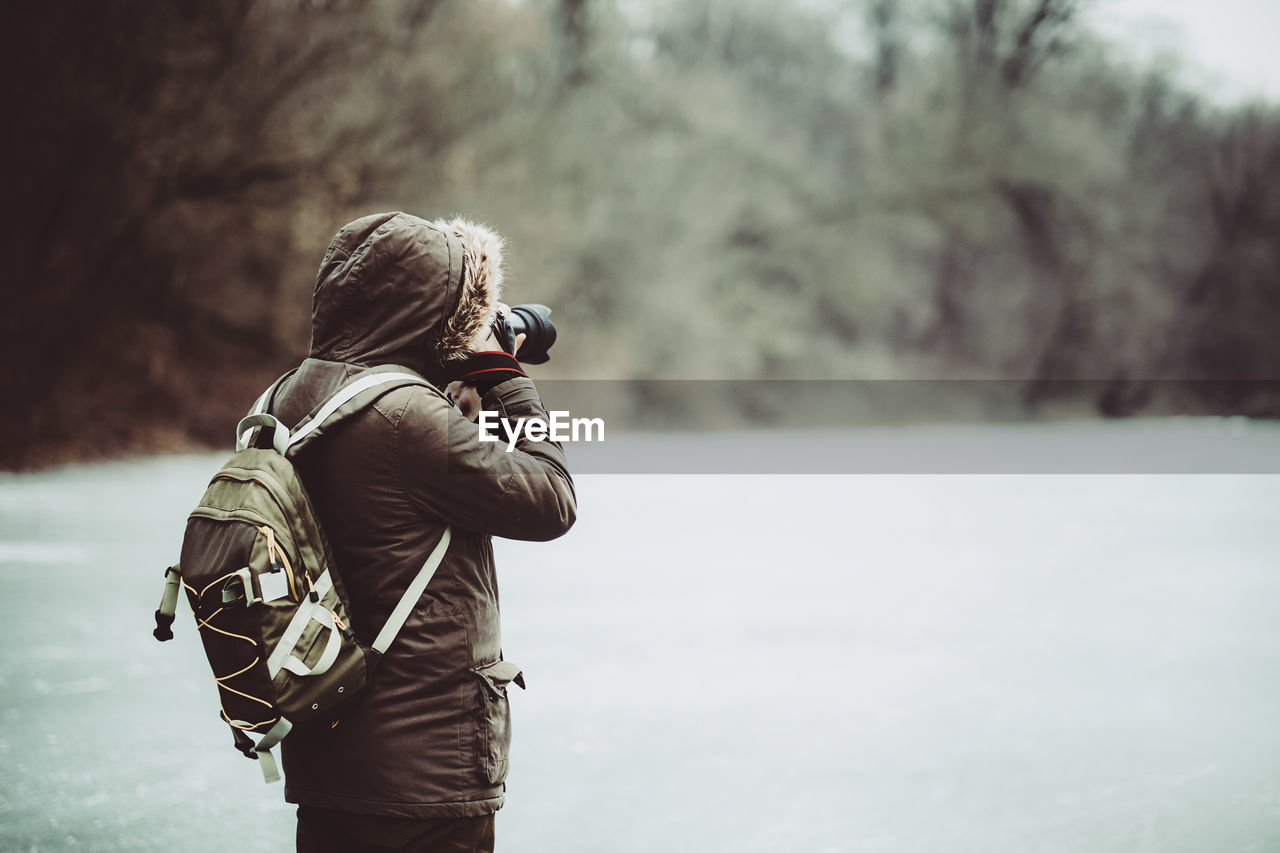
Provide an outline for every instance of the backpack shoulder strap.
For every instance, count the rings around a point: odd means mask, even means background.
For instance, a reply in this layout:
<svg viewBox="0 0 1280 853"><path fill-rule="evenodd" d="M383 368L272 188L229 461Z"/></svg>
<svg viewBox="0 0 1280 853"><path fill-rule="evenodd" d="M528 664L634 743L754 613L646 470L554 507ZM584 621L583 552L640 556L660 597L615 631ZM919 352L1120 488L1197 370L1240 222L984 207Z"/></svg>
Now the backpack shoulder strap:
<svg viewBox="0 0 1280 853"><path fill-rule="evenodd" d="M269 408L279 387L300 368L295 367L282 375L269 386L256 401L244 419L242 419L236 430L236 450L238 451L253 445L258 435L259 427L270 426L274 427L273 444L279 452L284 453L280 446L282 442L287 439L287 429L281 434L282 426L269 415L264 414Z"/></svg>
<svg viewBox="0 0 1280 853"><path fill-rule="evenodd" d="M292 456L320 437L326 429L359 412L390 391L407 386L422 386L439 394L438 390L422 376L407 368L396 365L383 365L368 369L354 376L337 391L299 422L290 433L287 445L287 455Z"/></svg>
<svg viewBox="0 0 1280 853"><path fill-rule="evenodd" d="M324 429L360 411L385 394L397 388L409 386L422 386L441 395L436 387L414 371L395 365L385 365L373 368L356 375L294 428L288 441L288 455L292 455L321 436ZM444 557L451 541L452 529L446 526L440 539L401 597L371 646L378 653L385 653L400 632Z"/></svg>
<svg viewBox="0 0 1280 853"><path fill-rule="evenodd" d="M250 415L263 413L268 410L277 390L282 383L298 371L299 367L295 367L283 374L269 386L257 400L249 413Z"/></svg>
<svg viewBox="0 0 1280 853"><path fill-rule="evenodd" d="M372 648L380 653L385 653L404 625L444 557L450 543L452 532L451 527L446 527L441 538L417 574L411 582L372 644Z"/></svg>
<svg viewBox="0 0 1280 853"><path fill-rule="evenodd" d="M400 365L382 365L364 370L354 376L298 423L292 431L267 411L280 384L295 372L296 368L277 379L257 400L247 416L236 427L236 451L254 445L260 428L269 428L272 433L272 446L282 455L291 456L320 437L325 429L359 412L385 394L397 388L413 385L421 386L439 394L438 389L419 374Z"/></svg>

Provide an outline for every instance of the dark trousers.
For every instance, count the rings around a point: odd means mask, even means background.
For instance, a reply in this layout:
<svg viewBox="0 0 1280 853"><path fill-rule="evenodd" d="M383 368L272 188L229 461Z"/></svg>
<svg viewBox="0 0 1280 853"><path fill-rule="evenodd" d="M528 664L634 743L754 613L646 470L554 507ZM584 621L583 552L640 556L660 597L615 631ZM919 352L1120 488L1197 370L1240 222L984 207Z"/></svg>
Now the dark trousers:
<svg viewBox="0 0 1280 853"><path fill-rule="evenodd" d="M418 819L410 818L354 814L300 805L298 809L297 853L491 853L494 849L494 814L465 818Z"/></svg>

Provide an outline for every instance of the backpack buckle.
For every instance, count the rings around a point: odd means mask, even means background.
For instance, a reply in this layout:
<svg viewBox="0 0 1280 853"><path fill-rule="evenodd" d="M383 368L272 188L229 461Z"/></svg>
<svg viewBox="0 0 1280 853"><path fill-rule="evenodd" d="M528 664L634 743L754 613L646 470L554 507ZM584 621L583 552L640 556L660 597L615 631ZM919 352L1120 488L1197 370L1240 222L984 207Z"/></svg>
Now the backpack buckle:
<svg viewBox="0 0 1280 853"><path fill-rule="evenodd" d="M174 614L166 614L159 610L155 610L156 627L153 631L153 636L158 640L162 642L173 639L172 625L175 617Z"/></svg>
<svg viewBox="0 0 1280 853"><path fill-rule="evenodd" d="M173 639L172 625L174 618L181 577L179 566L175 565L166 569L165 576L165 585L160 606L155 612L156 627L153 631L153 637L162 642Z"/></svg>

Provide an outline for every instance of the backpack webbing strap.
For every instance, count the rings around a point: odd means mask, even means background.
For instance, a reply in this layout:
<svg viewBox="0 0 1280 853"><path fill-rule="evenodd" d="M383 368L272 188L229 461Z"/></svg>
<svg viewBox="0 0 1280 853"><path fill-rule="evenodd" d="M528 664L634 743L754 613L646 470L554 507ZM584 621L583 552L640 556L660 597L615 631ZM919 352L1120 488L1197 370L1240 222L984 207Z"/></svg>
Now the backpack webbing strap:
<svg viewBox="0 0 1280 853"><path fill-rule="evenodd" d="M444 557L451 539L452 532L450 527L446 527L440 540L409 586L372 644L372 648L380 653L385 653L404 625L413 609Z"/></svg>
<svg viewBox="0 0 1280 853"><path fill-rule="evenodd" d="M284 738L292 728L292 724L285 718L281 716L273 727L262 736L253 749L257 756L263 775L265 784L280 781L280 776L277 764L270 750Z"/></svg>
<svg viewBox="0 0 1280 853"><path fill-rule="evenodd" d="M331 612L321 603L332 587L331 574L326 570L316 579L311 589L315 594L315 602L309 595L303 599L277 644L268 658L267 665L269 677L273 679L281 669L300 675L319 675L328 670L340 649L340 633L333 620ZM292 654L306 627L313 620L330 629L329 642L315 667L308 667Z"/></svg>
<svg viewBox="0 0 1280 853"><path fill-rule="evenodd" d="M276 419L268 413L278 387L295 372L296 368L277 379L257 400L246 417L241 420L236 429L236 451L255 445L260 429L265 426L274 429L272 446L283 455L292 455L319 437L325 426L340 421L364 408L386 393L400 387L416 385L436 390L434 386L420 375L398 365L382 365L360 371L293 428L292 434Z"/></svg>
<svg viewBox="0 0 1280 853"><path fill-rule="evenodd" d="M415 373L394 365L388 365L369 369L357 375L294 427L288 442L289 455L296 453L308 444L320 437L326 425L343 419L363 409L388 392L397 388L412 385L434 388L427 380Z"/></svg>
<svg viewBox="0 0 1280 853"><path fill-rule="evenodd" d="M284 381L297 372L298 368L293 368L282 375L269 386L255 402L249 413L249 416L258 415L264 413L269 405L277 389ZM252 446L257 436L257 428L249 430L245 446ZM242 427L237 427L237 450L242 449L239 445L242 437L241 432Z"/></svg>
<svg viewBox="0 0 1280 853"><path fill-rule="evenodd" d="M291 654L285 657L280 667L298 676L308 676L321 675L328 671L336 660L341 648L341 633L330 610L318 606L311 614L311 619L329 630L328 639L320 657L314 665L309 667L297 657Z"/></svg>
<svg viewBox="0 0 1280 853"><path fill-rule="evenodd" d="M257 400L251 410L250 414L258 414L264 412L274 392L283 381L296 372L297 368L294 368L281 376L270 385Z"/></svg>
<svg viewBox="0 0 1280 853"><path fill-rule="evenodd" d="M272 438L272 444L275 450L283 455L288 450L289 430L273 416L265 413L255 413L247 416L240 421L236 428L236 452L243 450L252 445L258 427L271 427L273 431Z"/></svg>

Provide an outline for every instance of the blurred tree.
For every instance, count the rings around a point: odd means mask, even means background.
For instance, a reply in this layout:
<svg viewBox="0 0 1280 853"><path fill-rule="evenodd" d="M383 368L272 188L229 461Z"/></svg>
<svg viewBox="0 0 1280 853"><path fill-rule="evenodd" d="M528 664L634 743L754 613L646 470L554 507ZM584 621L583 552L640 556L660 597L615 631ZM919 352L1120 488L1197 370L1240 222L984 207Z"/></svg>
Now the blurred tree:
<svg viewBox="0 0 1280 853"><path fill-rule="evenodd" d="M305 346L313 262L337 225L377 207L486 218L511 238L512 285L555 306L566 331L547 370L558 376L907 377L1015 377L1029 380L1032 406L1078 392L1055 381L1090 377L1114 382L1098 404L1119 412L1154 397L1126 390L1148 377L1272 378L1277 370L1277 108L1211 109L1159 72L1133 72L1081 27L1080 0L927 0L914 6L873 0L781 5L763 0L522 0L204 0L164 7L112 0L87 5L58 0L0 10L4 98L18 125L1 143L12 173L2 204L7 257L1 389L11 405L0 424L1 465L29 464L46 451L74 455L221 441L248 397Z"/></svg>
<svg viewBox="0 0 1280 853"><path fill-rule="evenodd" d="M583 84L589 79L588 58L590 47L590 13L588 0L559 0L556 7L557 15L557 30L560 36L561 70L560 74L562 86L571 88Z"/></svg>
<svg viewBox="0 0 1280 853"><path fill-rule="evenodd" d="M306 338L307 306L291 279L300 237L313 255L318 234L333 230L340 211L372 196L423 153L439 149L494 107L482 96L449 112L437 109L422 40L442 3L437 0L268 3L255 0L206 0L163 8L117 0L87 5L67 2L5 7L5 102L26 119L27 130L6 138L8 162L24 164L4 202L4 247L11 257L3 325L3 392L15 407L0 427L2 446L22 454L39 445L77 444L87 451L127 446L149 427L221 439L232 400L219 383L222 372L249 371L235 386L259 382ZM393 118L363 97L376 89L398 108ZM48 72L29 73L37 57Z"/></svg>
<svg viewBox="0 0 1280 853"><path fill-rule="evenodd" d="M1212 243L1199 271L1180 294L1173 340L1176 344L1172 357L1179 375L1191 378L1208 379L1226 378L1248 380L1273 379L1280 375L1280 250L1276 237L1280 232L1280 117L1249 110L1227 121L1215 136L1210 159L1203 168L1212 232Z"/></svg>
<svg viewBox="0 0 1280 853"><path fill-rule="evenodd" d="M903 48L900 27L901 14L897 3L892 0L870 0L866 8L867 25L873 44L874 85L877 95L882 98L892 91L897 81Z"/></svg>

